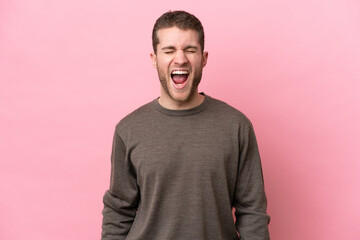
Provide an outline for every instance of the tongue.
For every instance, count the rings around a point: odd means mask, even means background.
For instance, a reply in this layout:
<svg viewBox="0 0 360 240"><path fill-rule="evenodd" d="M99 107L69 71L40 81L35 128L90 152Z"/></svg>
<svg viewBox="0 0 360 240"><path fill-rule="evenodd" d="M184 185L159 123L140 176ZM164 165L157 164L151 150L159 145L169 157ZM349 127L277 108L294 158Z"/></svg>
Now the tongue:
<svg viewBox="0 0 360 240"><path fill-rule="evenodd" d="M173 81L177 84L181 84L185 82L187 79L187 75L183 74L176 74L172 76Z"/></svg>

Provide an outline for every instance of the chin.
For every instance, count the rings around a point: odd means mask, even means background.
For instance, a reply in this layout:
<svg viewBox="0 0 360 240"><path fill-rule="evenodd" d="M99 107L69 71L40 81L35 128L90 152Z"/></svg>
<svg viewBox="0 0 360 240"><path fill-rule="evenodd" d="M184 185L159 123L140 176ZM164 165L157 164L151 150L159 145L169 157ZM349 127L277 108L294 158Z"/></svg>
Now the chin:
<svg viewBox="0 0 360 240"><path fill-rule="evenodd" d="M191 101L194 96L194 92L190 92L189 91L185 92L181 94L176 94L178 93L172 94L170 94L171 100L172 98L175 102L182 103L186 103Z"/></svg>

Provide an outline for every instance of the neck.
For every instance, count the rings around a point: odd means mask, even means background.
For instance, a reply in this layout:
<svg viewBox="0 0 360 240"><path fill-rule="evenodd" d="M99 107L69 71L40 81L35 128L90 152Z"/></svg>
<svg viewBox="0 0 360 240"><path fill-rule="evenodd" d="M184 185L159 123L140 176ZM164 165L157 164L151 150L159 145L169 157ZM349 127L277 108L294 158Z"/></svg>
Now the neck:
<svg viewBox="0 0 360 240"><path fill-rule="evenodd" d="M176 101L170 98L171 97L166 97L163 95L162 94L158 100L160 105L165 108L173 110L184 110L194 108L198 106L203 102L204 98L205 97L201 94L197 92L196 91L189 101Z"/></svg>

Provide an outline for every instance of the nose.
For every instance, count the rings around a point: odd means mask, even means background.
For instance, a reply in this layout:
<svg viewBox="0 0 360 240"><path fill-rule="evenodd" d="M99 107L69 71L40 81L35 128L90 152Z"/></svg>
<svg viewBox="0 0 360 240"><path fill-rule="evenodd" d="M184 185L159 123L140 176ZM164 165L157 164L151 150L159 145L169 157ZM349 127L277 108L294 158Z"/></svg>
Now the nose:
<svg viewBox="0 0 360 240"><path fill-rule="evenodd" d="M178 65L183 65L187 63L188 61L188 60L183 50L178 50L176 54L174 59L174 63Z"/></svg>

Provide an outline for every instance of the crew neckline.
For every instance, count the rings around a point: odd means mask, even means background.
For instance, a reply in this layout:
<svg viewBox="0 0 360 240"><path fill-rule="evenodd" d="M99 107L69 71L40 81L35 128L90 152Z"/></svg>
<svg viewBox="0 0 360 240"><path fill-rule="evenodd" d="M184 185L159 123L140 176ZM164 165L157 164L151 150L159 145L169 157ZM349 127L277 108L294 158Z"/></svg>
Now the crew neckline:
<svg viewBox="0 0 360 240"><path fill-rule="evenodd" d="M181 110L175 110L166 108L160 105L159 100L158 102L159 97L153 100L153 104L156 109L157 110L162 113L167 115L176 116L183 116L192 115L200 112L206 109L210 102L211 97L202 92L200 94L204 96L204 99L201 104L193 108Z"/></svg>

